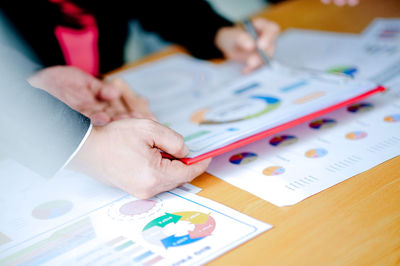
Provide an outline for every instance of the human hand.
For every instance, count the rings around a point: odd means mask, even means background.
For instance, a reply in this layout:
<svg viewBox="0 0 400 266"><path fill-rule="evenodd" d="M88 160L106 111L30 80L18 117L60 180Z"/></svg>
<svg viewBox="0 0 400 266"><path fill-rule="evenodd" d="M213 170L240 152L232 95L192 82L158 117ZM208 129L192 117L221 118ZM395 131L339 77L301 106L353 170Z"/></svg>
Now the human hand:
<svg viewBox="0 0 400 266"><path fill-rule="evenodd" d="M325 4L329 4L333 2L335 5L340 6L348 5L351 6L357 6L355 5L359 4L359 0L321 0L321 2Z"/></svg>
<svg viewBox="0 0 400 266"><path fill-rule="evenodd" d="M42 70L37 73L28 80L32 86L45 90L71 107L89 117L94 125L104 125L114 120L132 117L155 119L148 109L146 101L142 98L134 95L132 91L122 82L104 82L77 68L70 66L54 66ZM133 106L138 105L138 110ZM141 110L144 110L142 115Z"/></svg>
<svg viewBox="0 0 400 266"><path fill-rule="evenodd" d="M172 189L184 183L189 182L206 170L210 160L206 160L189 166L178 160L172 160L161 157L161 150L177 158L184 158L189 152L181 135L168 128L148 119L127 119L113 122L103 127L94 127L90 135L78 153L67 167L93 177L104 183L117 187L139 198L149 198L158 193Z"/></svg>
<svg viewBox="0 0 400 266"><path fill-rule="evenodd" d="M275 41L279 34L279 26L275 23L262 18L254 18L252 21L254 27L258 33L259 37L256 43L252 37L245 31L243 27L236 26L232 27L224 27L219 30L216 35L215 42L216 46L220 49L226 58L238 61L246 62L245 63L244 73L248 73L263 65L263 61L257 51L257 47L261 50L265 51L267 55L272 56L275 50Z"/></svg>

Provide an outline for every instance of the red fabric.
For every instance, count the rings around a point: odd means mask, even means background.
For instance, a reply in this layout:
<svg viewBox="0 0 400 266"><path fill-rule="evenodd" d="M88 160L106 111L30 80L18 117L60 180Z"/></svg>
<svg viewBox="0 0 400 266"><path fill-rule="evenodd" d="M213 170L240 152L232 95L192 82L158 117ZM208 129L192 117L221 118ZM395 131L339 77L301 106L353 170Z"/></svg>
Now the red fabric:
<svg viewBox="0 0 400 266"><path fill-rule="evenodd" d="M98 40L98 30L96 20L93 15L87 13L81 8L67 0L48 0L52 3L59 5L62 13L80 27L79 29L69 27L61 25L56 26L55 31L55 35L59 43L67 65L72 65L96 76L99 74L99 63Z"/></svg>

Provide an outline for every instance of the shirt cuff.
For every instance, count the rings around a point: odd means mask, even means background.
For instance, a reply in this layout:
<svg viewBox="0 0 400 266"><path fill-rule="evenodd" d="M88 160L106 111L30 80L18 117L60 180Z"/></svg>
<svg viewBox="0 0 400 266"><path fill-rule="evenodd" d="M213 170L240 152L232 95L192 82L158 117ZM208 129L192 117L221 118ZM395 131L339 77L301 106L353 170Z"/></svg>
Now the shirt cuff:
<svg viewBox="0 0 400 266"><path fill-rule="evenodd" d="M59 172L65 168L71 161L76 155L82 147L86 141L90 134L93 128L93 126L91 123L85 135L80 143L76 149L71 155L61 168L57 171Z"/></svg>

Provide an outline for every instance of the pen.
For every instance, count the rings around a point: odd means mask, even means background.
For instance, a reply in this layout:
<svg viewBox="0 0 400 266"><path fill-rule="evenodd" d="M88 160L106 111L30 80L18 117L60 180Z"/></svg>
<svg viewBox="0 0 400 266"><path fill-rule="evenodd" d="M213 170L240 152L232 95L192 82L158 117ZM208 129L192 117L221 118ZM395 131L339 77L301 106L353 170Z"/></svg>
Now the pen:
<svg viewBox="0 0 400 266"><path fill-rule="evenodd" d="M256 43L256 47L258 55L259 54L263 61L265 65L270 65L270 62L271 60L263 50L259 49L258 45L257 47L258 34L255 29L253 25L249 19L245 19L243 22L244 27L245 29L250 35L254 40Z"/></svg>

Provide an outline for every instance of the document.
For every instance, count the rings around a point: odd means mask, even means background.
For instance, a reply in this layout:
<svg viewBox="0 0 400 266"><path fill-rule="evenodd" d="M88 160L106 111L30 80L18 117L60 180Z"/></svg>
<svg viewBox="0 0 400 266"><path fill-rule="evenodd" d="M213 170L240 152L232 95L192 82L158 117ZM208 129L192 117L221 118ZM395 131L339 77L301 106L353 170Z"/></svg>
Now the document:
<svg viewBox="0 0 400 266"><path fill-rule="evenodd" d="M64 170L54 178L47 180L35 175L28 170L10 161L2 161L0 165L0 176L5 177L0 180L0 209L2 213L0 223L0 265L167 265L199 265L211 260L267 230L273 226L254 219L215 202L178 189L160 194L148 200L137 199L119 190L102 185L88 177Z"/></svg>
<svg viewBox="0 0 400 266"><path fill-rule="evenodd" d="M278 42L276 58L279 62L296 67L306 68L335 73L341 73L349 76L367 78L383 84L389 88L389 92L382 95L378 95L317 118L289 130L284 131L213 159L208 172L228 182L278 206L286 206L295 204L315 194L400 154L400 68L400 19L377 19L361 35L302 30L289 30L283 33Z"/></svg>
<svg viewBox="0 0 400 266"><path fill-rule="evenodd" d="M260 69L251 74L244 76L240 74L236 77L231 74L236 72L234 67L230 68L225 65L220 66L179 55L169 57L158 63L152 63L148 65L116 74L126 81L139 93L148 98L151 109L161 123L166 125L184 136L185 142L190 150L189 158L193 158L224 147L237 141L313 113L320 110L366 93L376 88L377 84L369 81L353 79L343 75L335 75L319 71L312 71L288 68L278 63Z"/></svg>

